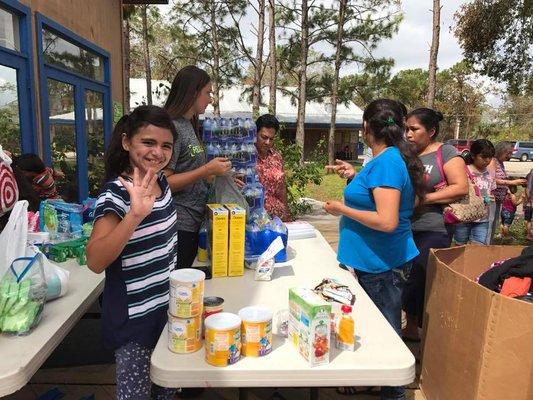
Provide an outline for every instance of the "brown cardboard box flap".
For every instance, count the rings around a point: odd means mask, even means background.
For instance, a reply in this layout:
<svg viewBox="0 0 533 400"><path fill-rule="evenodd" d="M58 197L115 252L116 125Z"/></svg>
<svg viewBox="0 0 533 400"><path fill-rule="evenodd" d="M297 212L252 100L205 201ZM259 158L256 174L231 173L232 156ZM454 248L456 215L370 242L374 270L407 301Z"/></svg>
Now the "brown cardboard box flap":
<svg viewBox="0 0 533 400"><path fill-rule="evenodd" d="M464 246L449 249L431 250L428 265L424 330L424 344L421 379L421 387L428 400L482 399L486 400L507 399L525 400L533 398L532 372L533 352L533 304L506 297L485 288L475 282L475 278L487 269L492 262L519 255L523 248L519 246Z"/></svg>

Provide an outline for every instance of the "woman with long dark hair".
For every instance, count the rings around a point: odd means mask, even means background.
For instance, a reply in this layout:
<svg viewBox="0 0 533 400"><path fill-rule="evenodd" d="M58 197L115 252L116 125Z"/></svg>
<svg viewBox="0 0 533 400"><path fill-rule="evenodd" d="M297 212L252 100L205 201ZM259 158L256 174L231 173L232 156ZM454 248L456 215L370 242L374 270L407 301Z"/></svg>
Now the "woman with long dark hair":
<svg viewBox="0 0 533 400"><path fill-rule="evenodd" d="M415 150L425 169L425 176L426 194L423 207L417 212L412 221L413 238L420 253L413 261L411 273L405 287L403 295L403 305L407 318L407 324L401 337L408 341L420 341L418 330L422 325L427 263L430 248L445 248L450 247L453 233L450 226L445 225L443 215L443 206L462 197L468 193L468 186L464 160L457 153L455 147L442 143L439 139L439 126L444 116L439 112L428 108L419 108L408 113L406 120L407 131L406 138L414 146ZM446 187L441 190L435 190L441 182L446 182Z"/></svg>
<svg viewBox="0 0 533 400"><path fill-rule="evenodd" d="M416 203L421 204L425 195L425 188L423 180L423 166L413 149L404 139L405 127L403 113L397 101L386 99L380 99L372 102L367 106L363 114L364 141L372 150L373 158L347 186L344 192L344 202L335 200L326 202L325 209L329 214L341 216L338 260L350 269L366 292L397 333L401 336L401 302L403 287L411 267L411 262L418 254L412 235L410 220ZM403 387L382 387L381 392L381 399L405 399L405 391ZM336 171L344 178L350 178L354 176L353 170L340 168Z"/></svg>
<svg viewBox="0 0 533 400"><path fill-rule="evenodd" d="M197 254L199 229L204 218L208 192L208 180L214 176L222 175L231 169L231 163L227 158L218 157L206 163L206 156L199 132L198 116L204 113L206 108L211 102L212 85L209 75L203 70L194 66L186 66L177 73L172 83L168 97L164 107L172 118L178 133L178 138L175 142L172 159L166 172L169 185L173 193L179 222L178 241L178 268L186 268L191 266Z"/></svg>

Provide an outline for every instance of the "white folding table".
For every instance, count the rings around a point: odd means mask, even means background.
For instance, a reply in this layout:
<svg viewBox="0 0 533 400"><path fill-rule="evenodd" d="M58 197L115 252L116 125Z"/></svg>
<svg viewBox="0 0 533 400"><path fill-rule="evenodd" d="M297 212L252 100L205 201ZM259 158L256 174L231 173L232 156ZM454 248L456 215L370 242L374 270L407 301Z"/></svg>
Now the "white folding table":
<svg viewBox="0 0 533 400"><path fill-rule="evenodd" d="M70 271L68 292L62 297L46 303L40 323L28 336L0 336L0 397L10 394L20 389L26 384L97 298L104 288L104 274L95 274L85 266L81 266L73 259L59 265Z"/></svg>
<svg viewBox="0 0 533 400"><path fill-rule="evenodd" d="M233 365L221 368L212 366L204 360L204 348L192 354L174 354L167 347L167 329L163 331L151 358L151 380L157 384L166 387L281 387L370 386L397 386L412 383L415 378L415 358L350 273L339 268L336 255L318 230L316 238L289 241L289 261L282 267L276 268L273 281L255 281L253 271L247 269L243 277L214 278L205 282L205 296L218 296L224 298L224 311L236 313L243 307L250 305L261 305L269 307L274 311L288 308L288 289L297 286L314 287L326 277L336 278L347 284L357 296L353 312L357 344L354 352L336 350L332 344L329 364L310 368L293 345L280 336L273 336L273 350L269 355L259 358L243 358Z"/></svg>

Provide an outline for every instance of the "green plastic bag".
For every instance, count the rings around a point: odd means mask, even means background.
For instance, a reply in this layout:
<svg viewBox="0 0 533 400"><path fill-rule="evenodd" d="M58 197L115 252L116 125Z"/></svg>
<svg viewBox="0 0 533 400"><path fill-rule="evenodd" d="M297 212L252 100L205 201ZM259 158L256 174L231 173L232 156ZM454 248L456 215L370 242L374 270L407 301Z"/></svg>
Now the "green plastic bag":
<svg viewBox="0 0 533 400"><path fill-rule="evenodd" d="M44 273L43 259L44 257L40 252L32 257L22 257L15 259L0 281L0 331L7 334L16 335L23 335L27 334L36 327L40 320L44 307L47 289Z"/></svg>

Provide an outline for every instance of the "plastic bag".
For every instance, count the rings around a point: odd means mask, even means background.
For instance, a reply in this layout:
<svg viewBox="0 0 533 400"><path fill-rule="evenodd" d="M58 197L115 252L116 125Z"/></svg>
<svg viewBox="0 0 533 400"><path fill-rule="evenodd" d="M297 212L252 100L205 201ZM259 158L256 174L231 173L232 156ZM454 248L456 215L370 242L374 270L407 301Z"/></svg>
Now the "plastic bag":
<svg viewBox="0 0 533 400"><path fill-rule="evenodd" d="M19 197L19 191L15 176L11 167L12 161L10 157L4 152L0 144L0 216L2 216L14 207Z"/></svg>
<svg viewBox="0 0 533 400"><path fill-rule="evenodd" d="M47 286L46 301L49 301L60 297L66 294L68 290L68 284L70 273L69 271L58 266L52 262L35 246L29 246L26 253L35 255L40 254L43 256L43 266L45 281Z"/></svg>
<svg viewBox="0 0 533 400"><path fill-rule="evenodd" d="M3 230L0 234L0 276L3 276L16 258L25 256L26 252L26 246L28 226L27 210L28 206L28 202L24 200L17 202L11 212L8 222Z"/></svg>
<svg viewBox="0 0 533 400"><path fill-rule="evenodd" d="M223 204L227 204L229 203L236 204L246 209L247 216L249 211L248 208L248 204L245 198L238 187L237 187L231 174L226 174L221 176L216 176L214 185L215 195L214 203Z"/></svg>
<svg viewBox="0 0 533 400"><path fill-rule="evenodd" d="M39 323L44 307L47 289L44 273L44 254L38 253L33 256L20 257L14 260L0 281L0 330L4 333L16 335L24 335L29 333Z"/></svg>
<svg viewBox="0 0 533 400"><path fill-rule="evenodd" d="M61 200L51 199L41 201L40 208L40 230L44 232L49 232L51 240L63 241L81 237L83 233L83 218L84 206L73 203L67 203Z"/></svg>
<svg viewBox="0 0 533 400"><path fill-rule="evenodd" d="M269 281L272 279L272 275L275 263L274 258L276 254L283 249L283 243L280 237L277 237L269 246L266 251L261 254L258 259L257 264L255 271L255 281Z"/></svg>
<svg viewBox="0 0 533 400"><path fill-rule="evenodd" d="M273 220L264 212L259 214L255 214L252 218L251 223L247 224L245 235L245 259L249 262L255 261L270 245L276 238L280 237L283 244L282 250L277 253L274 258L274 262L283 262L287 261L287 255L286 250L288 238L287 228L277 216Z"/></svg>

